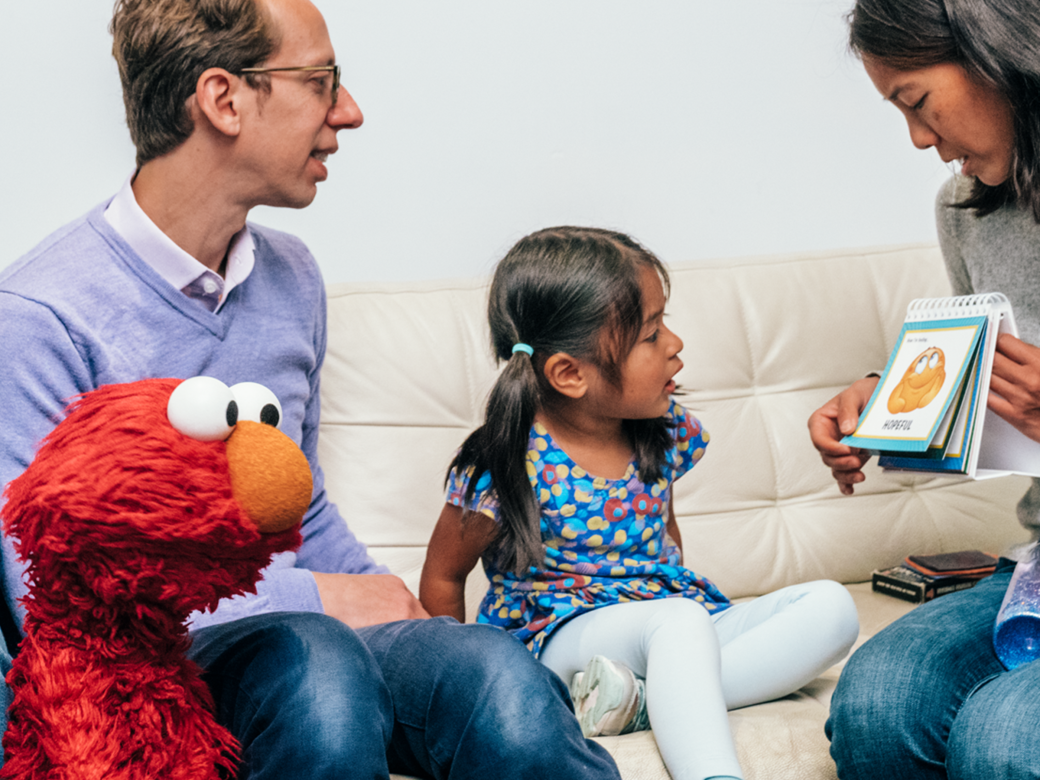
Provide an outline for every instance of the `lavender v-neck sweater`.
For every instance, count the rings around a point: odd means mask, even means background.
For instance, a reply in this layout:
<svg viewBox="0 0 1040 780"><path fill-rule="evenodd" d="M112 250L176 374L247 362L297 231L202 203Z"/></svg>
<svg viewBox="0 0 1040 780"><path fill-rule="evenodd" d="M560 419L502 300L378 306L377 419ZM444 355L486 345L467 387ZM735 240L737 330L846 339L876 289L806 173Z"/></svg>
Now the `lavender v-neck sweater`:
<svg viewBox="0 0 1040 780"><path fill-rule="evenodd" d="M306 453L314 478L314 495L303 525L304 542L298 553L281 554L266 571L257 594L224 601L214 614L194 615L194 628L271 611L321 611L321 602L311 571L357 573L386 571L374 563L328 499L316 454L320 410L319 377L326 345L326 300L318 267L302 242L289 235L249 224L256 246L256 263L250 278L232 290L220 312L215 315L168 284L126 244L102 216L107 202L48 237L24 257L0 273L0 402L3 420L0 441L0 485L18 476L32 459L38 443L61 418L68 399L102 385L155 377L213 376L228 384L254 380L273 390L283 406L282 430ZM16 558L11 539L2 539L2 567L7 603L21 621L24 612L15 600L26 593L23 565Z"/></svg>

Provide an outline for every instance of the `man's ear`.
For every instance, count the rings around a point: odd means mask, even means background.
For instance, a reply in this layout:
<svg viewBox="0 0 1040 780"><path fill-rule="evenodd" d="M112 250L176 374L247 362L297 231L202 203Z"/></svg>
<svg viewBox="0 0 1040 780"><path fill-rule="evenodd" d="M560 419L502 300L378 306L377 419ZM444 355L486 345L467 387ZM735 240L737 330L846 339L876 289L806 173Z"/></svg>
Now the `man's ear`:
<svg viewBox="0 0 1040 780"><path fill-rule="evenodd" d="M242 110L242 102L247 86L242 79L221 68L209 68L202 73L198 79L195 95L189 99L189 104L194 102L194 106L189 105L189 110L197 122L203 115L215 130L227 136L235 137L241 132Z"/></svg>
<svg viewBox="0 0 1040 780"><path fill-rule="evenodd" d="M566 353L559 352L554 354L547 358L542 369L543 375L553 389L565 396L574 399L583 397L588 389L587 365Z"/></svg>

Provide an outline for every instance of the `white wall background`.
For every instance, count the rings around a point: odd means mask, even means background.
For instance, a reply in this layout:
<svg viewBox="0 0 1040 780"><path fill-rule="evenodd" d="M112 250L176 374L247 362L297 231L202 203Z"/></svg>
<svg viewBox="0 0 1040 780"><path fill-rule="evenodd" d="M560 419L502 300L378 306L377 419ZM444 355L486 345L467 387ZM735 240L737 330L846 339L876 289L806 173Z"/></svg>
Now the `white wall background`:
<svg viewBox="0 0 1040 780"><path fill-rule="evenodd" d="M883 104L856 61L846 54L843 16L852 0L439 0L316 0L326 17L347 85L366 114L363 128L340 133L341 147L313 206L301 211L258 209L252 219L297 233L309 243L330 282L485 274L515 239L536 228L562 223L603 225L630 232L669 262L934 239L933 195L948 172L934 153L914 150L896 109ZM107 29L109 0L4 0L0 32L0 268L7 265L56 228L115 192L134 164Z"/></svg>

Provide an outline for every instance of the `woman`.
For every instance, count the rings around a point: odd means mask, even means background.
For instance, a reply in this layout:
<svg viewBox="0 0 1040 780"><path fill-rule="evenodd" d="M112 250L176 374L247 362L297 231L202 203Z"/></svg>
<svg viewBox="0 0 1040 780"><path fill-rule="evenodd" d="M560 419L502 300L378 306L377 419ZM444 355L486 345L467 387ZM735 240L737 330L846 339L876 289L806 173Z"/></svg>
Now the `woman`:
<svg viewBox="0 0 1040 780"><path fill-rule="evenodd" d="M936 207L940 245L955 294L1001 291L1011 298L1022 339L1002 334L998 342L988 407L1032 438L1040 441L1040 348L1040 291L1040 11L1035 0L858 0L850 16L850 44L883 97L904 113L914 145L924 150L933 146L945 162L960 161L961 171L941 188ZM993 653L992 628L1015 563L1005 558L995 575L973 588L921 606L877 635L850 659L836 690L827 727L840 778L1040 778L1040 664L1028 664L1008 673ZM868 456L838 442L843 434L852 432L878 378L860 380L814 413L808 422L812 439L845 495L864 479L862 467ZM1019 518L1036 536L1040 526L1040 481L1035 480L1017 507Z"/></svg>

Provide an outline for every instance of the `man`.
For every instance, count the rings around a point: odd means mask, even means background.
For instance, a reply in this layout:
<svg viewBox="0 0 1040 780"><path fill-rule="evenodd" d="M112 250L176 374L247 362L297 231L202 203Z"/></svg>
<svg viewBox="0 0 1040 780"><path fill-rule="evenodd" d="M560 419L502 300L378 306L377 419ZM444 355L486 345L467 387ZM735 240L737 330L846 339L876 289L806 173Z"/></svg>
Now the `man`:
<svg viewBox="0 0 1040 780"><path fill-rule="evenodd" d="M26 467L39 440L52 428L70 397L101 385L155 376L213 375L228 384L257 380L275 392L283 407L282 430L299 443L313 468L314 491L299 553L276 559L253 596L234 599L193 620L192 656L204 669L221 720L243 744L242 778L387 777L389 771L451 778L618 777L614 764L600 747L583 740L562 684L510 636L492 628L431 619L404 585L374 563L327 498L317 457L320 370L325 348L325 298L317 266L297 238L245 223L249 211L258 204L302 208L313 200L340 130L360 127L363 114L343 86L324 20L309 0L122 0L115 9L112 28L131 134L137 150L137 171L115 197L51 236L0 275L0 394L5 407L4 435L0 444L0 483L6 484ZM8 607L27 591L11 539L4 538L2 563Z"/></svg>

